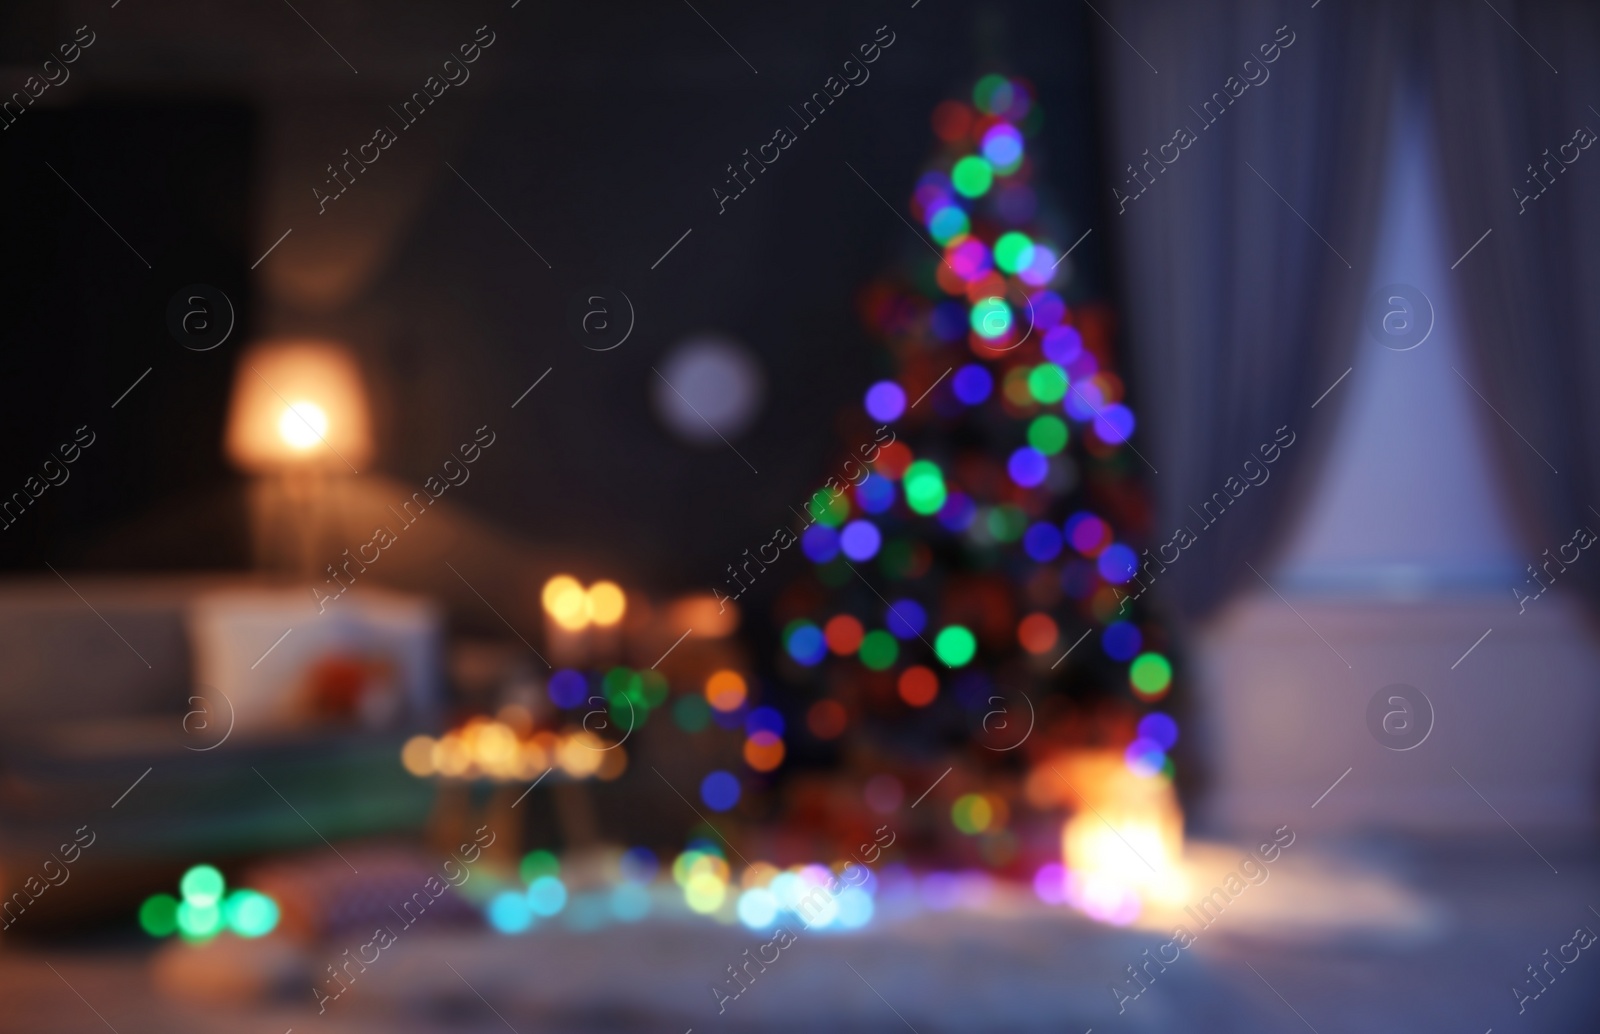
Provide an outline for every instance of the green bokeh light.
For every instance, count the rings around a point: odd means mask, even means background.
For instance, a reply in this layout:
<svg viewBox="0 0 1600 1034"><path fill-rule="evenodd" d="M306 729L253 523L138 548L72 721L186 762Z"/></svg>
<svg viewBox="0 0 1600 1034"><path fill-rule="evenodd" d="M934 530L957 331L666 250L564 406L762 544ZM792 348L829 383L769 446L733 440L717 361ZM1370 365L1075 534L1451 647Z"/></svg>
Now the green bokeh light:
<svg viewBox="0 0 1600 1034"><path fill-rule="evenodd" d="M680 886L684 885L688 880L694 865L699 859L709 853L703 850L691 848L680 853L674 860L671 867L672 877Z"/></svg>
<svg viewBox="0 0 1600 1034"><path fill-rule="evenodd" d="M835 498L826 488L816 492L807 504L808 512L814 520L827 526L836 528L842 525L849 515L850 507L847 495L842 493Z"/></svg>
<svg viewBox="0 0 1600 1034"><path fill-rule="evenodd" d="M560 863L556 856L548 850L539 849L530 852L523 857L519 865L519 876L524 883L531 883L542 876L558 876L560 871Z"/></svg>
<svg viewBox="0 0 1600 1034"><path fill-rule="evenodd" d="M669 688L667 678L658 671L651 670L641 673L642 689L642 698L646 706L652 709L660 707L667 700Z"/></svg>
<svg viewBox="0 0 1600 1034"><path fill-rule="evenodd" d="M959 831L968 835L977 835L987 830L993 820L993 807L987 799L979 794L965 794L957 799L952 806L951 811L952 822Z"/></svg>
<svg viewBox="0 0 1600 1034"><path fill-rule="evenodd" d="M1014 274L1030 265L1034 260L1035 247L1031 239L1023 233L1012 231L1004 234L995 242L993 249L994 262L1005 272Z"/></svg>
<svg viewBox="0 0 1600 1034"><path fill-rule="evenodd" d="M993 181L993 168L983 157L972 155L963 158L955 164L951 174L952 184L957 192L968 198L982 197L990 188Z"/></svg>
<svg viewBox="0 0 1600 1034"><path fill-rule="evenodd" d="M991 508L985 516L986 528L997 542L1008 543L1019 540L1026 530L1028 523L1028 516L1021 508L1007 504Z"/></svg>
<svg viewBox="0 0 1600 1034"><path fill-rule="evenodd" d="M903 488L909 508L920 515L933 515L943 507L946 497L946 490L942 474L937 464L927 460L916 460L907 467L903 480Z"/></svg>
<svg viewBox="0 0 1600 1034"><path fill-rule="evenodd" d="M637 672L624 666L611 669L603 676L602 683L605 697L608 702L615 704L629 698L636 704L642 703L642 683Z"/></svg>
<svg viewBox="0 0 1600 1034"><path fill-rule="evenodd" d="M178 905L176 912L176 921L179 932L189 939L202 940L215 936L223 928L222 910L215 904L197 905L187 899Z"/></svg>
<svg viewBox="0 0 1600 1034"><path fill-rule="evenodd" d="M173 934L178 928L177 915L179 904L176 898L169 894L159 893L145 900L139 910L138 917L141 928L148 934L154 937L164 937Z"/></svg>
<svg viewBox="0 0 1600 1034"><path fill-rule="evenodd" d="M264 936L276 927L280 914L278 906L270 897L257 891L242 888L229 894L223 904L223 919L227 927L239 936L249 938Z"/></svg>
<svg viewBox="0 0 1600 1034"><path fill-rule="evenodd" d="M1056 364L1047 362L1036 367L1028 374L1028 387L1030 393L1036 401L1048 405L1060 402L1067 392L1069 380L1065 370Z"/></svg>
<svg viewBox="0 0 1600 1034"><path fill-rule="evenodd" d="M969 317L972 329L981 336L988 339L1001 338L1011 330L1014 320L1010 307L1002 298L990 297L981 300L972 306Z"/></svg>
<svg viewBox="0 0 1600 1034"><path fill-rule="evenodd" d="M225 881L219 870L207 863L193 867L184 873L180 881L180 891L185 901L198 907L213 906L219 902L225 890Z"/></svg>
<svg viewBox="0 0 1600 1034"><path fill-rule="evenodd" d="M705 729L711 720L709 704L698 694L680 696L672 708L673 719L680 729L689 733L697 733Z"/></svg>
<svg viewBox="0 0 1600 1034"><path fill-rule="evenodd" d="M953 668L961 667L972 661L976 651L976 640L971 631L960 625L952 625L946 627L939 632L934 642L935 652L942 662Z"/></svg>
<svg viewBox="0 0 1600 1034"><path fill-rule="evenodd" d="M1011 107L1015 96L1014 87L1006 77L998 74L988 74L979 79L973 89L974 105L987 114L1000 114Z"/></svg>
<svg viewBox="0 0 1600 1034"><path fill-rule="evenodd" d="M897 659L899 646L897 640L887 631L880 629L866 633L858 649L858 654L863 665L871 670L882 671L892 666Z"/></svg>
<svg viewBox="0 0 1600 1034"><path fill-rule="evenodd" d="M1045 414L1036 418L1030 423L1027 433L1027 440L1032 447L1046 455L1056 455L1064 449L1069 439L1069 431L1065 422L1052 414Z"/></svg>
<svg viewBox="0 0 1600 1034"><path fill-rule="evenodd" d="M1163 655L1153 652L1145 652L1135 658L1129 669L1129 680L1135 690L1146 695L1154 695L1164 692L1170 684L1172 677L1172 667Z"/></svg>

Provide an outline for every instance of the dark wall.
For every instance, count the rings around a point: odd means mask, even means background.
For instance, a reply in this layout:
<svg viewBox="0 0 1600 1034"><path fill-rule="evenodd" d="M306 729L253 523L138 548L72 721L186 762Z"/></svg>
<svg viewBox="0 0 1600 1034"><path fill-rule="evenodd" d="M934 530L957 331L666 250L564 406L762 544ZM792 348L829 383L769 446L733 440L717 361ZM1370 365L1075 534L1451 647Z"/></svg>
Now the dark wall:
<svg viewBox="0 0 1600 1034"><path fill-rule="evenodd" d="M0 138L0 240L0 279L5 284L0 319L0 500L16 500L10 523L0 522L0 566L14 568L78 562L92 551L105 566L211 567L243 564L246 554L232 476L221 457L221 432L234 353L227 345L209 352L187 351L166 332L167 301L183 287L198 282L213 284L232 296L237 324L230 345L248 333L251 306L245 252L254 133L252 110L243 104L201 98L162 102L90 103L62 110L29 108ZM116 529L146 514L178 509L208 532L175 541L157 556L105 548ZM43 467L62 446L88 442L71 465ZM58 482L32 498L47 476Z"/></svg>
<svg viewBox="0 0 1600 1034"><path fill-rule="evenodd" d="M583 32L578 14L546 15L544 31L505 40L517 77L487 108L454 165L553 266L547 266L452 175L441 179L392 273L374 295L406 333L379 348L391 358L391 409L406 441L439 440L494 415L514 430L515 470L485 475L474 502L490 515L543 542L604 544L622 576L667 585L708 585L738 551L769 535L820 483L838 443L837 415L890 367L855 313L858 291L906 251L925 247L898 218L934 142L928 116L941 99L967 90L978 73L998 69L1033 79L1045 110L1043 187L1083 220L1092 218L1093 137L1084 26L1076 8L1030 3L974 9L876 4L789 9L700 8L758 70L753 72L687 9L643 6L616 36ZM673 344L696 330L724 331L752 346L767 370L768 403L738 447L759 474L720 444L693 450L665 434L647 404L656 367ZM726 189L727 165L797 120L791 112L884 24L896 36L862 85L851 88L721 215L712 188ZM629 294L639 314L633 338L613 352L587 352L564 326L569 301L591 282L613 284ZM1094 237L1078 252L1087 296L1104 296ZM506 408L545 368L554 372L513 415ZM408 473L420 477L436 459L423 450ZM690 227L694 230L655 270L649 267Z"/></svg>
<svg viewBox="0 0 1600 1034"><path fill-rule="evenodd" d="M498 40L477 64L481 76L422 119L365 177L398 176L400 163L433 162L440 170L373 282L337 312L293 313L288 330L348 340L367 368L379 421L378 469L420 483L470 429L488 422L507 437L459 501L542 546L604 554L616 578L660 588L707 586L732 555L769 533L826 476L839 416L887 366L855 314L857 292L919 242L902 221L911 187L934 142L928 118L934 105L993 69L1032 79L1044 110L1041 187L1085 226L1098 219L1086 12L1075 6L1032 1L983 5L830 3L796 8L697 3L715 31L683 4L473 6L431 21L463 26L433 51L382 27L340 42L363 75L325 93L330 112L380 64L394 81L419 82L481 21L492 21ZM8 195L43 198L39 209L7 208L7 262L8 306L1 419L13 435L0 470L18 485L56 440L83 423L106 428L64 487L47 491L26 523L0 535L0 562L13 568L73 554L121 566L244 563L234 479L219 457L231 363L251 327L249 227L253 122L246 109L180 90L123 118L106 109L31 113L30 151L2 139ZM768 403L738 445L759 475L722 446L697 450L666 435L649 408L653 370L674 342L697 330L723 331L749 344L766 368ZM726 188L727 165L771 135L881 25L896 37L871 70L720 216L711 188ZM166 297L195 280L225 288L239 306L240 330L215 353L186 353L164 334ZM638 312L634 336L613 352L586 351L565 326L571 300L594 281L626 290ZM1104 296L1097 233L1074 253L1084 296ZM41 162L48 158L151 262L145 267ZM175 24L165 52L204 51L208 40ZM550 268L442 163L448 160L554 268ZM150 365L157 368L113 413L109 403ZM514 413L509 404L548 367L553 373ZM383 101L362 95L374 125L385 119ZM126 69L138 54L109 50L100 56ZM654 271L649 266L691 226L694 231ZM346 73L331 53L302 56Z"/></svg>

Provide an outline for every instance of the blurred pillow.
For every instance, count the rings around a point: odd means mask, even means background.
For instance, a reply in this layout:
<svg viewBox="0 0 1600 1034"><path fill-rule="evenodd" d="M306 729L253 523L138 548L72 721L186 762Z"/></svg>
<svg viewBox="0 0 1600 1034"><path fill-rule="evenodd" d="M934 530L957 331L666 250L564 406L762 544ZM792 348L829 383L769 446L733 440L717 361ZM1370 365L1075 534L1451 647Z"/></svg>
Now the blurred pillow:
<svg viewBox="0 0 1600 1034"><path fill-rule="evenodd" d="M290 589L234 589L200 595L190 604L187 615L196 693L205 697L209 714L231 714L235 735L283 731L315 724L381 729L421 723L433 714L441 695L442 621L437 607L426 599L378 590L353 590L320 615L304 588Z"/></svg>

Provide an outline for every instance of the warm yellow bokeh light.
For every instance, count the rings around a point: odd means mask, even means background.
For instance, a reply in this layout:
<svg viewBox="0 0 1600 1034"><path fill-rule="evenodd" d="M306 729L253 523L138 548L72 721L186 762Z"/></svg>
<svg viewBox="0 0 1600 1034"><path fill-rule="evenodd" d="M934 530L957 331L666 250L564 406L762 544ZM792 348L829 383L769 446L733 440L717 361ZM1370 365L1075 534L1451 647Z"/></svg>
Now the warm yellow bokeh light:
<svg viewBox="0 0 1600 1034"><path fill-rule="evenodd" d="M556 752L556 762L567 775L577 778L586 777L596 772L601 764L606 745L597 737L585 730L572 734L562 742Z"/></svg>
<svg viewBox="0 0 1600 1034"><path fill-rule="evenodd" d="M463 775L471 768L473 760L472 755L460 737L447 734L444 738L438 741L434 747L432 760L434 769L442 775L449 777L458 777Z"/></svg>
<svg viewBox="0 0 1600 1034"><path fill-rule="evenodd" d="M588 591L588 603L593 622L600 626L611 626L620 621L626 611L626 598L619 586L609 581L600 581L591 586Z"/></svg>
<svg viewBox="0 0 1600 1034"><path fill-rule="evenodd" d="M545 584L542 594L543 606L552 619L564 629L571 631L581 630L590 622L592 615L589 595L576 579L564 574L554 576Z"/></svg>
<svg viewBox="0 0 1600 1034"><path fill-rule="evenodd" d="M708 914L715 911L722 905L727 893L727 885L725 881L708 872L700 872L690 876L684 889L684 896L689 909L701 914Z"/></svg>
<svg viewBox="0 0 1600 1034"><path fill-rule="evenodd" d="M323 408L311 401L301 400L285 407L280 415L277 426L278 432L285 444L298 451L304 451L324 441L328 430L328 418Z"/></svg>
<svg viewBox="0 0 1600 1034"><path fill-rule="evenodd" d="M436 741L425 735L411 737L403 746L401 756L402 764L411 775L425 777L434 774L433 754Z"/></svg>

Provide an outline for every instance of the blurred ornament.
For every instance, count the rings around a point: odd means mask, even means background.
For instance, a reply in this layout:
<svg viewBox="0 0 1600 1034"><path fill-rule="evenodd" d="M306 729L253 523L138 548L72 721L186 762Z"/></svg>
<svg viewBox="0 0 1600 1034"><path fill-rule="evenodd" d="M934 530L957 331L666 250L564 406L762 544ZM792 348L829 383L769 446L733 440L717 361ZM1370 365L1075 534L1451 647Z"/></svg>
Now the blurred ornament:
<svg viewBox="0 0 1600 1034"><path fill-rule="evenodd" d="M690 338L677 344L658 368L651 391L655 411L667 429L684 441L696 445L709 445L737 438L747 430L759 414L764 397L764 374L749 349L727 337L707 335Z"/></svg>

